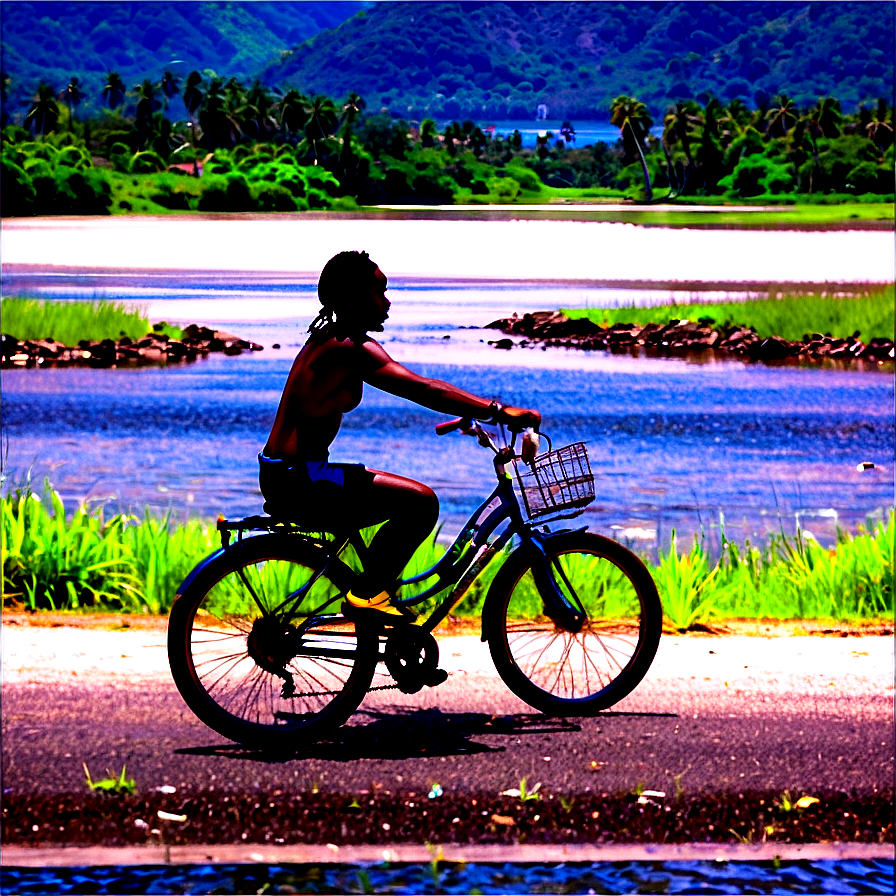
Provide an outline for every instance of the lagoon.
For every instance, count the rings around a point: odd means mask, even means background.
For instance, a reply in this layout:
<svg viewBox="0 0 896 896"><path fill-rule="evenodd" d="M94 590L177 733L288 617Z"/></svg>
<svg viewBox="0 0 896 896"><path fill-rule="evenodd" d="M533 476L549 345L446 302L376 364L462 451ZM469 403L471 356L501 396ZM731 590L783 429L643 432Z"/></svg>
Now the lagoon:
<svg viewBox="0 0 896 896"><path fill-rule="evenodd" d="M486 344L498 334L476 328L515 311L653 301L699 293L700 280L715 283L704 298L744 295L742 281L801 280L886 281L893 237L875 233L753 233L653 230L623 225L305 217L295 219L184 219L44 220L3 224L4 295L121 298L146 304L153 319L205 323L264 344L260 353L156 370L4 370L2 382L4 466L13 482L30 468L36 480L49 476L72 509L78 501L111 499L112 508L172 510L176 517L250 514L259 510L255 456L264 442L290 363L316 310L316 270L338 249L366 246L389 274L393 312L381 340L397 359L421 372L501 400L540 407L554 444L587 441L597 481L597 500L577 522L651 552L668 545L673 529L686 540L703 531L717 549L721 525L733 539L763 541L770 532L804 527L824 542L870 518L879 519L893 503L893 377L861 371L754 365L732 360L649 359L557 349L500 351ZM492 476L488 456L467 439L434 435L440 416L369 388L359 409L347 416L332 456L424 479L439 493L447 534L486 493ZM521 223L546 225L537 241ZM510 279L514 262L527 276ZM856 466L868 460L876 466L860 473ZM676 259L675 278L664 260Z"/></svg>

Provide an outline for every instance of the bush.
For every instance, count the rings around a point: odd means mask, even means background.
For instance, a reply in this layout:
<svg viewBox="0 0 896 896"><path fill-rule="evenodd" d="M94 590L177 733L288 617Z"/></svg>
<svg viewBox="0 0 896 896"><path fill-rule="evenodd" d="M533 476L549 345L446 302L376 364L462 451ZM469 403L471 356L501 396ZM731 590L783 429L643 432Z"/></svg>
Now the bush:
<svg viewBox="0 0 896 896"><path fill-rule="evenodd" d="M487 181L490 192L497 197L504 200L509 201L516 199L520 191L520 183L515 179L511 177L492 177Z"/></svg>
<svg viewBox="0 0 896 896"><path fill-rule="evenodd" d="M4 216L26 216L35 214L36 192L29 174L21 167L8 159L3 154L0 158L0 213Z"/></svg>
<svg viewBox="0 0 896 896"><path fill-rule="evenodd" d="M290 191L286 188L277 184L265 184L252 191L258 211L265 212L293 212L297 210L296 200Z"/></svg>
<svg viewBox="0 0 896 896"><path fill-rule="evenodd" d="M227 199L227 181L225 177L205 174L201 180L202 192L198 200L197 207L199 211L214 212L223 212L228 210Z"/></svg>
<svg viewBox="0 0 896 896"><path fill-rule="evenodd" d="M533 192L540 192L543 186L541 181L537 175L532 171L526 168L519 166L507 166L506 170L519 185L522 190Z"/></svg>
<svg viewBox="0 0 896 896"><path fill-rule="evenodd" d="M740 197L754 197L764 193L778 194L792 191L794 187L794 178L788 166L778 163L762 154L754 153L741 159L731 174L719 181L720 186Z"/></svg>
<svg viewBox="0 0 896 896"><path fill-rule="evenodd" d="M152 151L142 151L133 155L130 161L129 168L130 172L135 174L156 173L161 172L166 170L167 164L161 156Z"/></svg>
<svg viewBox="0 0 896 896"><path fill-rule="evenodd" d="M233 212L248 211L254 211L256 208L256 204L249 188L247 180L241 175L234 175L229 177L226 192L228 206L228 210Z"/></svg>
<svg viewBox="0 0 896 896"><path fill-rule="evenodd" d="M57 159L57 164L64 165L74 168L83 169L92 167L92 163L90 157L81 148L74 146L69 146L59 152Z"/></svg>
<svg viewBox="0 0 896 896"><path fill-rule="evenodd" d="M100 215L108 214L112 202L110 185L100 169L79 170L59 165L54 174L56 193L53 203L56 214L69 214Z"/></svg>
<svg viewBox="0 0 896 896"><path fill-rule="evenodd" d="M53 166L48 162L41 158L33 157L27 159L22 166L31 179L39 177L53 177Z"/></svg>
<svg viewBox="0 0 896 896"><path fill-rule="evenodd" d="M201 185L197 179L167 172L155 176L152 181L152 185L155 189L150 198L159 205L172 210L186 210L194 208L201 192Z"/></svg>

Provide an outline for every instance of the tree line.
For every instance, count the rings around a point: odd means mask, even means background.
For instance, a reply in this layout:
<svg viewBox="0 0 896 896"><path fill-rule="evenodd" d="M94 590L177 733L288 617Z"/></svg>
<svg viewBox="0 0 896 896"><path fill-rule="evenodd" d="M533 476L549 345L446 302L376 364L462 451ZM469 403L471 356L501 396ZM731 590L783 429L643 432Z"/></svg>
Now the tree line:
<svg viewBox="0 0 896 896"><path fill-rule="evenodd" d="M680 101L667 109L659 129L648 107L633 96L616 96L607 112L620 134L618 142L576 148L572 127L561 140L546 131L532 148L524 148L519 133L495 137L471 120L449 123L440 129L432 118L413 123L367 112L363 98L352 92L341 103L322 95L314 96L194 71L183 80L168 70L156 81L147 78L129 90L118 73L109 71L101 92L104 109L100 117L78 115L85 96L76 76L60 91L42 82L20 124L3 117L2 214L88 214L159 209L214 211L294 211L312 208L350 208L371 204L532 201L552 190L585 191L588 196L626 196L646 202L687 197L794 199L867 195L892 197L894 189L894 110L884 99L846 114L831 96L801 108L783 92L766 106L750 109L740 100Z"/></svg>

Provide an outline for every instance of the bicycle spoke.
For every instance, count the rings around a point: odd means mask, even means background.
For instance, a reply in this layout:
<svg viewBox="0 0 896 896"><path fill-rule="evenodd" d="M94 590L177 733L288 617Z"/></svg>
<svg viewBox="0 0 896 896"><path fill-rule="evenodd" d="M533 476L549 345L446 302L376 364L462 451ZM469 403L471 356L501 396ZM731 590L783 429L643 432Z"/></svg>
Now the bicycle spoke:
<svg viewBox="0 0 896 896"><path fill-rule="evenodd" d="M586 532L568 535L566 542L583 546L550 554L548 567L563 598L584 617L582 627L576 632L545 618L547 609L528 562L520 563L518 577L511 585L504 604L503 634L500 641L490 638L493 655L503 676L519 695L538 708L556 709L582 702L610 705L621 697L603 697L627 678L637 683L647 669L643 660L639 671L631 672L641 648L645 624L645 604L633 575L643 575L643 567L623 548ZM653 590L654 619L659 621L661 610ZM652 635L652 652L656 649L657 632ZM609 553L605 555L594 549L604 545ZM519 682L519 690L511 681ZM620 696L630 691L632 684Z"/></svg>
<svg viewBox="0 0 896 896"><path fill-rule="evenodd" d="M354 673L361 654L359 637L353 623L340 616L333 606L349 586L338 587L321 569L286 558L251 560L230 568L198 597L192 612L186 642L193 672L191 677L203 694L204 706L212 703L220 715L223 733L234 731L261 738L250 726L271 730L297 730L316 725L323 729L321 714L344 702L346 715L356 707L376 664L375 641L367 637L363 654L364 670L359 679Z"/></svg>

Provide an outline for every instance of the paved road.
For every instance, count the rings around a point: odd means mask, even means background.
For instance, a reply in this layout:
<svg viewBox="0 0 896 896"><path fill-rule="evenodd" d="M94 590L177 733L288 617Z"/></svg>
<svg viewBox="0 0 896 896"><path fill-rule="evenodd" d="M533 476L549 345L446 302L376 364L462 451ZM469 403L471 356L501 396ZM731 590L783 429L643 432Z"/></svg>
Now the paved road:
<svg viewBox="0 0 896 896"><path fill-rule="evenodd" d="M334 790L355 793L381 787L390 791L426 793L435 781L450 793L496 793L518 785L523 777L555 794L629 791L639 786L676 793L676 778L686 794L731 793L749 789L810 793L818 787L854 790L861 794L892 790L894 759L892 636L832 637L665 636L653 667L641 686L613 710L591 719L552 720L533 712L508 691L492 668L486 648L473 636L447 638L441 641L442 665L451 675L442 687L409 697L391 689L368 697L360 712L332 743L310 745L302 755L279 762L228 743L195 719L177 694L168 674L163 627L125 631L34 627L3 617L2 771L4 793L84 791L83 761L96 774L126 765L142 792L169 783L181 792Z"/></svg>

